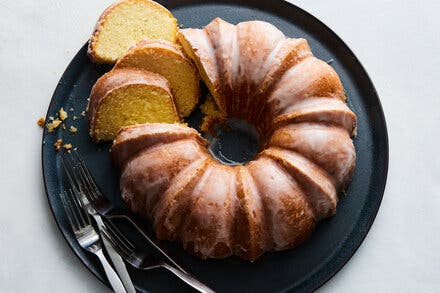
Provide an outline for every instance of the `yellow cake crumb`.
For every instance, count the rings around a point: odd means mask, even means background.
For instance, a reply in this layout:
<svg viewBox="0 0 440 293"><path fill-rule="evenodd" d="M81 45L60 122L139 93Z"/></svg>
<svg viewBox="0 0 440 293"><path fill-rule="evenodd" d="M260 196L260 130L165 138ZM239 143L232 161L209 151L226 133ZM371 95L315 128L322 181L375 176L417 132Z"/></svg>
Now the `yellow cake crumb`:
<svg viewBox="0 0 440 293"><path fill-rule="evenodd" d="M41 127L44 127L45 122L45 118L44 117L40 117L37 121L37 125Z"/></svg>
<svg viewBox="0 0 440 293"><path fill-rule="evenodd" d="M63 109L63 108L62 106L59 111L59 117L63 122L68 116L67 112Z"/></svg>
<svg viewBox="0 0 440 293"><path fill-rule="evenodd" d="M73 149L72 148L72 144L71 143L67 143L63 145L63 148L67 150Z"/></svg>
<svg viewBox="0 0 440 293"><path fill-rule="evenodd" d="M212 96L209 94L206 99L206 100L200 107L201 110L204 115L211 116L217 116L222 114L219 109Z"/></svg>
<svg viewBox="0 0 440 293"><path fill-rule="evenodd" d="M46 124L46 127L49 133L54 131L62 122L61 120L57 119L53 120L53 121Z"/></svg>
<svg viewBox="0 0 440 293"><path fill-rule="evenodd" d="M54 146L56 151L59 151L61 147L63 141L61 140L63 139L59 139L55 142Z"/></svg>
<svg viewBox="0 0 440 293"><path fill-rule="evenodd" d="M76 133L78 130L76 127L72 126L71 125L69 131L72 133Z"/></svg>
<svg viewBox="0 0 440 293"><path fill-rule="evenodd" d="M205 102L200 106L201 112L205 115L203 118L202 123L200 127L202 132L206 133L210 133L215 136L216 136L216 134L213 130L213 126L218 123L222 123L226 120L226 116L220 111L212 96L208 95Z"/></svg>

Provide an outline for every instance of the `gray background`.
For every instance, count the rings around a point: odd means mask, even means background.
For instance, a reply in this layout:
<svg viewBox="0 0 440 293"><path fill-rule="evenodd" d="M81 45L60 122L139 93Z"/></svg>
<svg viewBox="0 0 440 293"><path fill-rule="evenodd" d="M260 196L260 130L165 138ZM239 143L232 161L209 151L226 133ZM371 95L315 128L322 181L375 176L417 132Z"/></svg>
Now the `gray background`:
<svg viewBox="0 0 440 293"><path fill-rule="evenodd" d="M438 154L440 118L440 32L440 1L395 1L391 0L355 1L302 0L293 2L316 16L336 32L354 52L368 71L379 93L387 121L390 141L390 164L388 180L384 198L374 225L356 254L336 276L319 290L326 292L372 292L434 292L440 290L440 158ZM48 206L42 180L40 155L41 130L34 122L45 113L51 96L64 69L88 37L98 16L113 1L70 1L52 0L28 1L0 0L0 144L0 184L1 188L0 223L0 292L104 292L108 291L79 261L64 241L54 222Z"/></svg>

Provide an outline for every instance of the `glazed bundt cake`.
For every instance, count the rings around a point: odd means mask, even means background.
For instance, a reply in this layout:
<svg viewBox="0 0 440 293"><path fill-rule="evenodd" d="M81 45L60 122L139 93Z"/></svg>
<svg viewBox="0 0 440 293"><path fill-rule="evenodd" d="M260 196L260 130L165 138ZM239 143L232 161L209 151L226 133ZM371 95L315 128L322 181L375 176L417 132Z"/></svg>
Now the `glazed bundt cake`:
<svg viewBox="0 0 440 293"><path fill-rule="evenodd" d="M107 8L102 14L98 20L88 46L88 55L93 62L100 63L115 63L130 47L143 40L148 39L155 40L157 39L172 42L176 42L177 30L177 21L168 10L156 2L148 0L124 0L116 3Z"/></svg>
<svg viewBox="0 0 440 293"><path fill-rule="evenodd" d="M122 126L138 124L149 122L162 122L171 123L180 122L180 117L175 106L174 100L167 80L163 77L157 74L147 71L128 68L130 69L114 69L99 78L93 87L89 99L88 111L89 123L89 129L90 135L94 141L113 140L116 136Z"/></svg>
<svg viewBox="0 0 440 293"><path fill-rule="evenodd" d="M147 40L139 43L133 47L117 61L114 68L125 68L129 67L147 70L161 75L169 81L176 103L177 108L182 117L188 116L197 105L200 93L199 84L199 76L192 62L184 55L179 46L165 41L155 41Z"/></svg>
<svg viewBox="0 0 440 293"><path fill-rule="evenodd" d="M216 160L208 150L208 142L193 129L184 125L153 123L123 127L111 148L111 156L122 172L120 184L122 196L130 208L139 215L151 220L157 235L161 239L181 242L186 250L202 258L221 258L234 255L253 261L266 251L281 250L297 246L309 236L318 221L335 214L339 191L343 191L351 179L355 164L355 151L351 137L356 128L356 115L346 106L344 90L337 74L328 64L314 57L305 39L288 39L272 24L260 21L248 21L233 25L217 18L203 29L181 29L178 37L188 56L192 58L223 116L245 119L259 130L261 150L253 160L244 164L226 165Z"/></svg>

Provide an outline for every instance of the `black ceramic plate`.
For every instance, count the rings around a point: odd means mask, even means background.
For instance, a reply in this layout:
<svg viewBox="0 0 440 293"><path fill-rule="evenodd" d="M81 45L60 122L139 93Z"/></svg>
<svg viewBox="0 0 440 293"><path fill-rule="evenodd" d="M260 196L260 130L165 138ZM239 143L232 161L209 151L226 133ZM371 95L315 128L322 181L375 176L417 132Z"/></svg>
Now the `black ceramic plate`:
<svg viewBox="0 0 440 293"><path fill-rule="evenodd" d="M165 4L184 27L202 27L218 16L232 23L254 19L267 21L275 25L288 36L307 39L315 55L322 60L332 60L331 64L339 75L347 93L349 106L358 116L358 131L354 141L357 157L355 174L345 196L339 202L337 214L319 224L315 232L304 244L292 250L266 254L253 264L236 258L204 261L186 254L179 245L168 245L169 251L177 261L211 287L219 291L310 291L320 286L335 274L349 259L360 245L372 224L380 205L386 182L388 159L388 141L385 121L379 99L372 83L359 61L341 39L320 21L299 8L286 2L269 0L239 0L204 3L200 0L169 0ZM59 198L60 191L66 187L59 160L53 146L57 138L61 138L79 148L103 192L116 204L121 205L118 187L118 175L108 159L108 144L96 145L91 142L87 134L86 119L79 114L85 109L92 85L108 68L96 66L87 59L85 45L73 59L63 75L52 97L47 116L54 116L61 106L68 112L67 126L74 125L80 131L74 135L60 128L52 134L44 130L42 151L43 171L48 199L57 223L68 243L83 262L99 279L105 281L104 273L95 257L83 251L76 242L66 220ZM136 287L141 291L188 290L185 285L164 271L139 272L129 269ZM200 117L196 112L190 122L195 125ZM74 121L74 116L80 117Z"/></svg>

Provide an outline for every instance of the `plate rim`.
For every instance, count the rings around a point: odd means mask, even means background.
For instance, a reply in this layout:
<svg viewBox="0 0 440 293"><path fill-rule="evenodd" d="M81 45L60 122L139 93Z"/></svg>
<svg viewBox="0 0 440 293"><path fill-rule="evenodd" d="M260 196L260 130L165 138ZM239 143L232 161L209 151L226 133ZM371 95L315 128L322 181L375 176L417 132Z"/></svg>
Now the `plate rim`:
<svg viewBox="0 0 440 293"><path fill-rule="evenodd" d="M309 275L306 279L298 288L294 288L294 285L286 288L285 291L291 291L295 289L301 291L313 291L321 287L337 274L351 259L363 243L373 225L376 218L384 196L386 187L389 168L389 142L388 129L382 104L380 100L379 95L372 81L370 76L361 62L347 44L328 26L312 14L300 7L285 0L277 0L275 4L280 5L286 5L293 9L297 10L306 17L325 29L339 43L345 47L350 56L359 66L361 73L365 77L364 82L367 82L371 90L371 95L375 100L379 111L376 113L382 121L384 137L382 154L383 158L383 175L382 184L377 186L376 197L377 199L368 219L364 225L366 229L362 231L358 240L347 252L342 252L342 261L338 261L335 268L326 270L320 267L314 275ZM105 285L110 288L108 281L91 268L88 263L69 242L64 230L62 227L60 218L56 217L53 203L52 203L48 187L48 176L45 167L46 158L44 152L44 143L46 132L44 128L42 133L41 156L41 160L43 180L47 201L54 220L66 243L85 267L100 281ZM261 0L257 3L250 0L218 0L211 2L204 2L201 0L170 0L175 3L168 3L172 8L171 9L193 5L227 4L243 7L252 7L259 10L259 5L269 4L274 5L274 0ZM60 85L60 82L64 79L74 62L82 51L86 49L88 41L81 47L70 61L60 78L52 94L46 113L46 119L50 116L49 112L55 102L54 97ZM155 0L159 3L165 6L162 0ZM341 254L341 249L339 249L337 255Z"/></svg>

